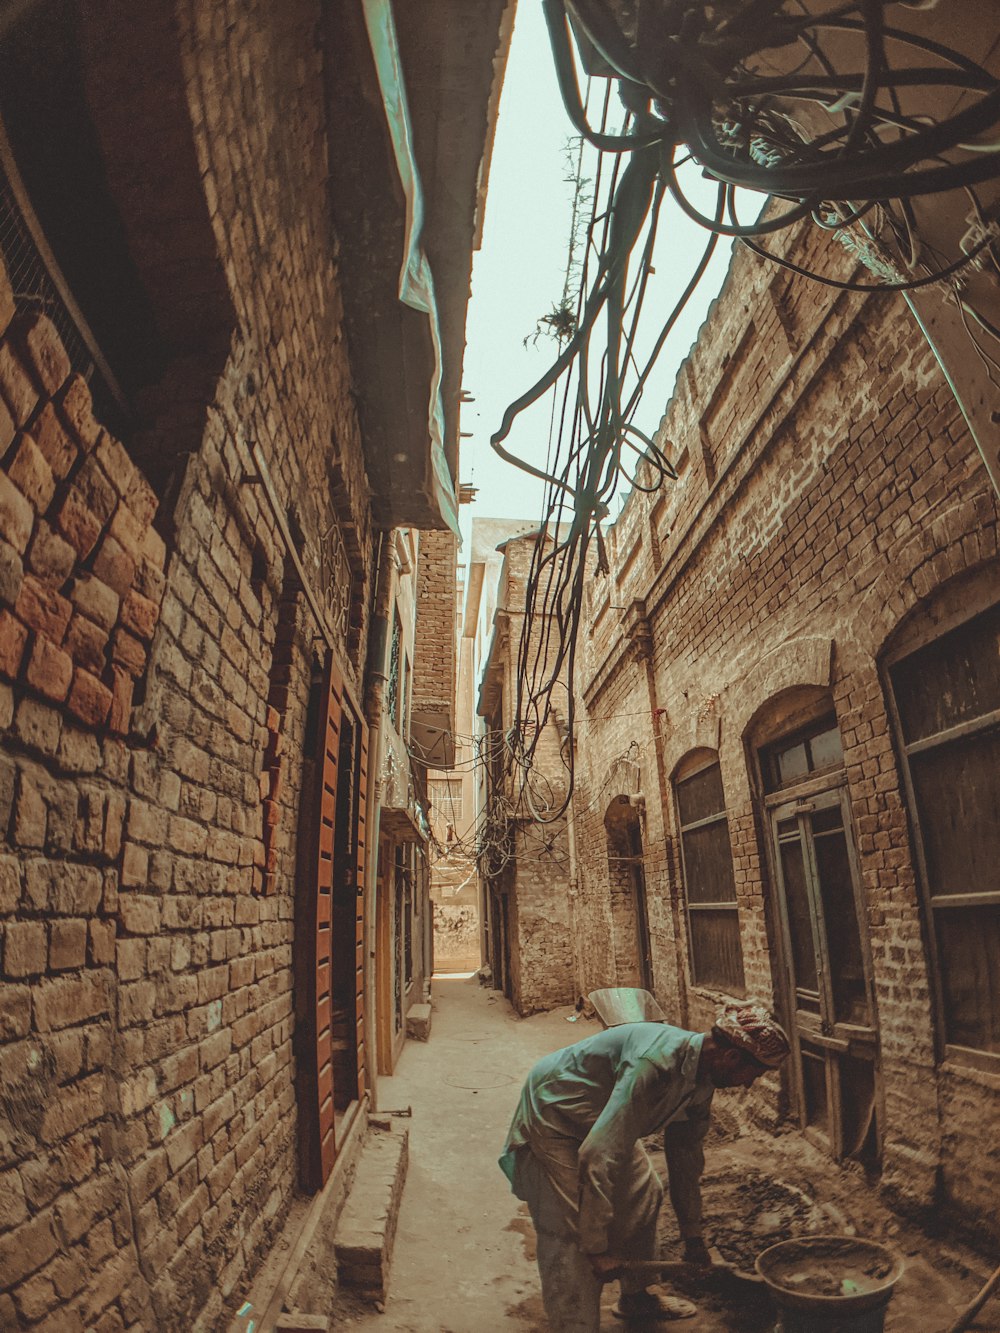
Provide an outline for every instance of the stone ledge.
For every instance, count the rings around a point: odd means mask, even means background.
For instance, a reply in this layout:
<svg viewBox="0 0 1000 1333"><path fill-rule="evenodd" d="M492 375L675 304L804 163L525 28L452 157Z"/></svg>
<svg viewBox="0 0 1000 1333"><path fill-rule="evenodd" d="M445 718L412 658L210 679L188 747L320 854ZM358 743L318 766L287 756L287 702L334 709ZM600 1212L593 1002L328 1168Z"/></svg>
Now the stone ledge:
<svg viewBox="0 0 1000 1333"><path fill-rule="evenodd" d="M428 1040L430 1033L432 1012L430 1003L418 1003L411 1006L407 1013L406 1022L406 1037L424 1041Z"/></svg>
<svg viewBox="0 0 1000 1333"><path fill-rule="evenodd" d="M384 1301L387 1292L393 1244L408 1160L408 1128L393 1125L389 1130L372 1130L364 1145L350 1194L339 1220L334 1242L339 1284L354 1289L364 1298L374 1301Z"/></svg>

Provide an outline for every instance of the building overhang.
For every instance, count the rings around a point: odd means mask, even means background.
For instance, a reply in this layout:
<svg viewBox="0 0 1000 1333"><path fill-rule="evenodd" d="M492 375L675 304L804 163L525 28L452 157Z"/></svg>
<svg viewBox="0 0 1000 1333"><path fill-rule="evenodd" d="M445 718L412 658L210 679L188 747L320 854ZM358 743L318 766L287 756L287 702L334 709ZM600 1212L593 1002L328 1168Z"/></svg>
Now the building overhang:
<svg viewBox="0 0 1000 1333"><path fill-rule="evenodd" d="M457 475L459 400L473 249L478 245L492 137L515 0L484 0L473 6L458 0L432 0L419 6L394 5L392 0L351 0L325 6L330 203L338 244L339 272L356 398L376 521L381 527L458 528Z"/></svg>

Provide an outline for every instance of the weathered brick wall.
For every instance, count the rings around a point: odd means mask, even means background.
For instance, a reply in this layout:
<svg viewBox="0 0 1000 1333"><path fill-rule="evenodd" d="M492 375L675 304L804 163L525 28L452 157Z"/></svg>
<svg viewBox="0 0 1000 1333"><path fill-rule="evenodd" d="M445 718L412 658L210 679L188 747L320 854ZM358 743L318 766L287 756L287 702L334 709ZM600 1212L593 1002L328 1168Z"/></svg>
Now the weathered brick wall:
<svg viewBox="0 0 1000 1333"><path fill-rule="evenodd" d="M282 1220L296 1179L296 1120L292 1050L294 867L305 714L317 630L289 576L249 449L259 443L299 539L304 566L320 582L320 536L335 518L347 531L358 562L359 608L369 605L370 523L327 212L321 55L314 41L319 8L298 1L276 10L191 0L176 12L186 85L174 91L179 133L194 136L214 235L237 315L230 356L211 402L166 401L146 439L199 438L170 511L157 516L170 549L151 526L157 498L122 448L102 429L44 322L18 317L0 346L0 802L0 907L4 913L1 1125L9 1148L0 1229L0 1324L56 1330L212 1327ZM366 628L362 614L340 647L349 686L361 679ZM1 328L12 315L9 289L0 281Z"/></svg>
<svg viewBox="0 0 1000 1333"><path fill-rule="evenodd" d="M576 916L583 987L608 976L608 887L599 867L609 759L638 744L648 824L656 806L659 826L645 841L663 848L663 880L650 882L650 917L661 911L664 929L652 931L657 994L693 1028L710 1024L719 995L690 985L669 776L686 754L701 747L719 752L732 843L747 991L773 1002L779 995L771 901L748 763L767 704L792 689L829 689L841 731L875 980L884 1089L884 1184L905 1202L927 1205L939 1190L965 1213L990 1227L999 1171L975 1147L978 1126L997 1117L996 1092L989 1079L959 1065L936 1069L927 973L911 843L878 659L895 630L947 581L996 559L996 501L952 395L901 299L834 292L777 271L737 252L729 278L678 381L660 433L682 476L657 496L632 495L609 540L614 576L592 587L578 689L587 705L580 731L576 820L583 864ZM789 242L794 259L845 277L843 258L819 233L805 226ZM651 671L623 613L609 609L642 598L652 645ZM783 1107L777 1082L750 1103L756 1114L770 1121ZM658 766L662 775L658 799L649 799Z"/></svg>
<svg viewBox="0 0 1000 1333"><path fill-rule="evenodd" d="M454 719L456 678L456 647L455 624L457 538L451 531L423 532L420 537L420 557L416 583L416 611L421 629L416 641L413 668L413 706L415 712L442 713Z"/></svg>
<svg viewBox="0 0 1000 1333"><path fill-rule="evenodd" d="M556 702L556 715L545 726L535 746L533 771L526 776L534 806L545 822L535 822L524 797L511 826L513 857L505 873L508 899L512 1002L521 1015L573 1002L576 997L570 917L570 866L566 818L548 816L562 801L567 778L564 760L565 720ZM509 621L498 667L503 677L502 732L509 730L515 714L518 649L524 616L525 592L536 542L534 535L508 540L498 601ZM517 768L511 775L509 793L514 799L521 790L521 771ZM541 641L541 628L537 625L532 629L531 653Z"/></svg>

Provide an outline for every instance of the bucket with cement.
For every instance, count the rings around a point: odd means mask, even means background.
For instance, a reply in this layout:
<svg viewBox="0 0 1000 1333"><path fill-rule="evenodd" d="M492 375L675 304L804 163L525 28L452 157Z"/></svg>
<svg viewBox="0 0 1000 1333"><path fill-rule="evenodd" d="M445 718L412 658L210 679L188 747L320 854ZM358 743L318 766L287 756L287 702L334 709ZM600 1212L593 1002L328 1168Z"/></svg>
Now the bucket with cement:
<svg viewBox="0 0 1000 1333"><path fill-rule="evenodd" d="M856 1237L820 1236L803 1237L774 1244L759 1255L755 1265L777 1306L780 1319L775 1333L883 1333L886 1309L903 1268L902 1261L883 1245Z"/></svg>

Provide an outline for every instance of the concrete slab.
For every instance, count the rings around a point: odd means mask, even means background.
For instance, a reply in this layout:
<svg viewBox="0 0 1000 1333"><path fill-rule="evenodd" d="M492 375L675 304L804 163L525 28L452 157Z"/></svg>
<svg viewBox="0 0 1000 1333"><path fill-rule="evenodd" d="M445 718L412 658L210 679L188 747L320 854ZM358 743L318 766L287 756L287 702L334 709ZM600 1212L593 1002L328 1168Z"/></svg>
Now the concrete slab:
<svg viewBox="0 0 1000 1333"><path fill-rule="evenodd" d="M388 1128L379 1129L372 1127L362 1150L349 1197L340 1216L334 1240L339 1285L354 1289L367 1300L380 1303L386 1296L401 1198L407 1169L409 1129L390 1122Z"/></svg>

